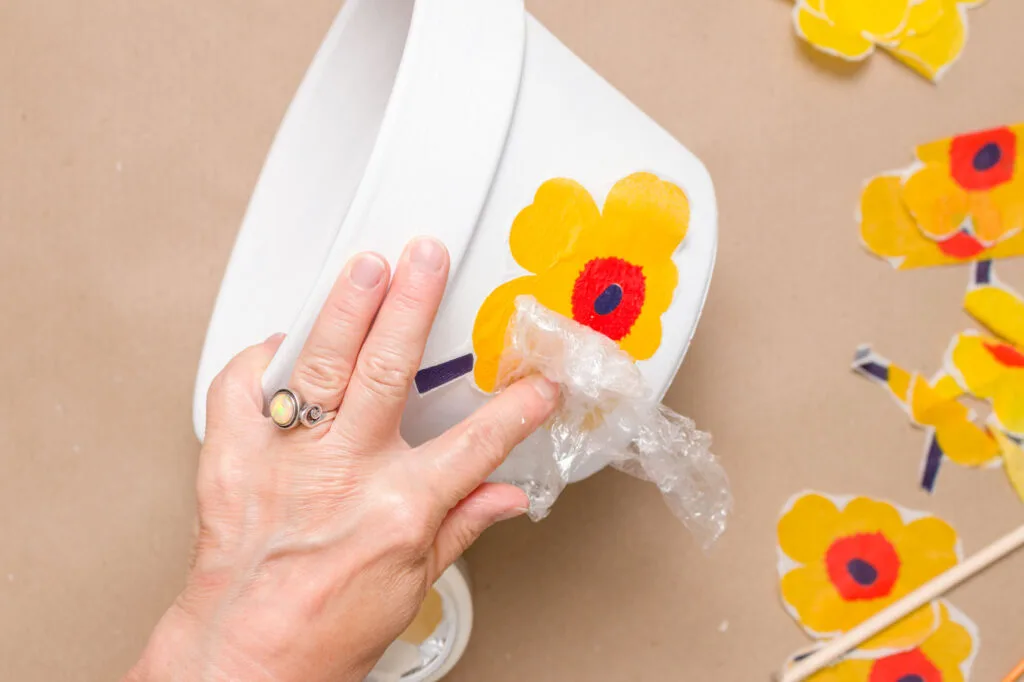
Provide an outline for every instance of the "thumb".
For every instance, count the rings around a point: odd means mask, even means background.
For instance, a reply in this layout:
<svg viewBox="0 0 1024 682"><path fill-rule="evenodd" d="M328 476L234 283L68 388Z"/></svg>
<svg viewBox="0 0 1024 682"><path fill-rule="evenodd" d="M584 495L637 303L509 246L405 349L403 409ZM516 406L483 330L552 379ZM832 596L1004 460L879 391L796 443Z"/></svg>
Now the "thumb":
<svg viewBox="0 0 1024 682"><path fill-rule="evenodd" d="M431 583L475 542L484 531L495 523L522 515L528 510L529 499L521 489L509 484L485 483L478 487L449 512L439 529L433 547Z"/></svg>

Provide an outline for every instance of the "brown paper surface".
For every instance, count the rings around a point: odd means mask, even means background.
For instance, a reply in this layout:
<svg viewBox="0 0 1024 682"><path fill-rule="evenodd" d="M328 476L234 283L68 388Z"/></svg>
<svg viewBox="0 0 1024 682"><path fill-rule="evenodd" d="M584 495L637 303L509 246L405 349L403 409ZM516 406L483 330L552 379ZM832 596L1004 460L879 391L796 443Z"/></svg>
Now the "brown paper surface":
<svg viewBox="0 0 1024 682"><path fill-rule="evenodd" d="M712 432L733 481L737 510L731 530L709 559L701 555L651 487L610 471L567 490L548 521L506 523L488 533L469 555L476 596L475 638L452 680L762 680L806 639L780 607L776 591L774 521L786 497L804 488L873 495L934 512L956 525L970 554L1020 522L1024 516L1002 473L945 466L933 498L916 489L923 438L879 389L847 370L854 348L864 340L904 367L934 369L950 336L970 323L959 307L968 272L962 268L897 273L860 249L853 217L862 181L874 173L908 164L914 143L1024 118L1023 3L997 0L970 14L970 41L964 57L937 88L880 53L863 66L833 68L794 39L786 1L546 0L527 4L558 37L703 159L716 182L722 215L719 259L705 315L668 403ZM59 0L8 0L0 6L0 367L0 679L26 682L114 679L132 663L162 611L182 585L192 533L196 447L190 424L192 382L208 316L232 241L278 122L340 2ZM974 679L996 680L1024 655L1024 553L955 591L951 600L979 624L983 641ZM1003 262L999 276L1024 287L1024 266Z"/></svg>

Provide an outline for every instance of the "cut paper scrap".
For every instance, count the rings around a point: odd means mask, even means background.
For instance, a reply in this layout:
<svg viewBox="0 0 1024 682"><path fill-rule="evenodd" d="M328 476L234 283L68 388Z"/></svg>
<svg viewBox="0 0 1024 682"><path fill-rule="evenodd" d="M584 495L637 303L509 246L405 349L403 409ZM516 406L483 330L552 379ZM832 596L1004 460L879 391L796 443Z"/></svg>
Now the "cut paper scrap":
<svg viewBox="0 0 1024 682"><path fill-rule="evenodd" d="M1019 441L998 431L993 431L993 435L1000 447L1005 470L1012 486L1022 501L1024 501L1024 449Z"/></svg>
<svg viewBox="0 0 1024 682"><path fill-rule="evenodd" d="M573 180L561 178L547 181L537 190L533 203L522 210L514 220L510 235L510 250L517 263L530 274L506 282L490 293L477 313L472 338L476 359L474 374L477 386L487 393L494 389L499 360L516 297L529 294L545 307L609 337L636 361L652 357L662 341L661 316L670 306L679 277L672 256L685 237L689 224L689 201L681 188L652 174L640 172L617 181L609 193L601 211L585 188Z"/></svg>
<svg viewBox="0 0 1024 682"><path fill-rule="evenodd" d="M777 526L778 569L782 599L787 611L809 635L819 640L841 635L963 560L961 543L954 529L942 519L869 498L831 496L814 492L803 492L787 501ZM880 656L917 647L936 631L941 622L941 610L935 602L914 612L862 645L861 650Z"/></svg>
<svg viewBox="0 0 1024 682"><path fill-rule="evenodd" d="M980 645L980 636L977 626L964 614L947 602L939 600L939 626L916 647L879 657L871 656L872 652L858 649L852 652L842 661L807 678L808 682L968 682ZM816 647L790 658L787 668L815 651Z"/></svg>
<svg viewBox="0 0 1024 682"><path fill-rule="evenodd" d="M820 51L850 62L862 61L871 55L877 47L882 47L923 76L937 83L960 56L967 40L967 8L982 3L977 0L963 1L947 0L797 0L792 14L796 34Z"/></svg>
<svg viewBox="0 0 1024 682"><path fill-rule="evenodd" d="M1024 169L1020 160L1024 147L1024 123L937 140L917 147L915 163L905 170L885 173L868 180L862 192L858 218L861 240L867 249L899 269L937 266L1024 255Z"/></svg>
<svg viewBox="0 0 1024 682"><path fill-rule="evenodd" d="M987 429L975 423L975 414L958 400L964 391L951 376L941 373L929 381L916 372L909 372L873 352L869 346L862 346L856 350L853 370L874 382L884 386L916 426L925 429L927 435L921 485L928 493L933 491L941 462L945 457L960 465L974 467L988 465L996 461L999 456L999 447Z"/></svg>
<svg viewBox="0 0 1024 682"><path fill-rule="evenodd" d="M1020 294L997 280L989 262L976 264L963 305L968 313L999 338L987 336L975 331L968 331L956 336L945 356L946 372L953 376L964 390L978 398L990 401L992 406L991 420L994 427L1024 437L1024 301Z"/></svg>

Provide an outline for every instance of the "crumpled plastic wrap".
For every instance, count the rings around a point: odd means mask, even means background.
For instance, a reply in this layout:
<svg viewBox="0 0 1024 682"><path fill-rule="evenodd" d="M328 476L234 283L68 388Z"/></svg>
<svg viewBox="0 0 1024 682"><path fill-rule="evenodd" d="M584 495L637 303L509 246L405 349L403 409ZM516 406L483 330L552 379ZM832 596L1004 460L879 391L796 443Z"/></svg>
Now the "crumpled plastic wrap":
<svg viewBox="0 0 1024 682"><path fill-rule="evenodd" d="M561 387L560 405L544 429L539 430L515 453L518 458L516 483L530 498L529 516L535 521L544 517L575 472L585 470L595 457L624 472L657 485L672 512L707 550L725 529L732 503L727 476L710 450L710 435L697 430L693 421L659 404L634 361L611 339L550 310L527 295L516 299L498 369L498 390L528 375L540 374Z"/></svg>

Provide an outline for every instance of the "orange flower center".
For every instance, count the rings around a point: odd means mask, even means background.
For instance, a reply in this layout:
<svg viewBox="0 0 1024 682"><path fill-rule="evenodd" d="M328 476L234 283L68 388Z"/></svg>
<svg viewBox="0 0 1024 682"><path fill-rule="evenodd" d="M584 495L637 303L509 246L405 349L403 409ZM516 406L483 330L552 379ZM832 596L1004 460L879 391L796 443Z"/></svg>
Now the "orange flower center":
<svg viewBox="0 0 1024 682"><path fill-rule="evenodd" d="M881 532L857 534L839 538L830 546L825 555L825 563L830 580L842 598L847 601L871 600L885 597L891 592L898 577L901 562L896 550Z"/></svg>
<svg viewBox="0 0 1024 682"><path fill-rule="evenodd" d="M868 682L943 682L942 672L924 654L919 648L878 659L872 666Z"/></svg>
<svg viewBox="0 0 1024 682"><path fill-rule="evenodd" d="M1008 344L1002 343L984 343L984 348L993 356L996 361L1005 366L1013 368L1019 368L1024 367L1024 354Z"/></svg>
<svg viewBox="0 0 1024 682"><path fill-rule="evenodd" d="M951 237L937 243L938 248L946 255L954 258L963 259L973 258L985 250L984 245L978 240L969 234L963 231L959 231Z"/></svg>

